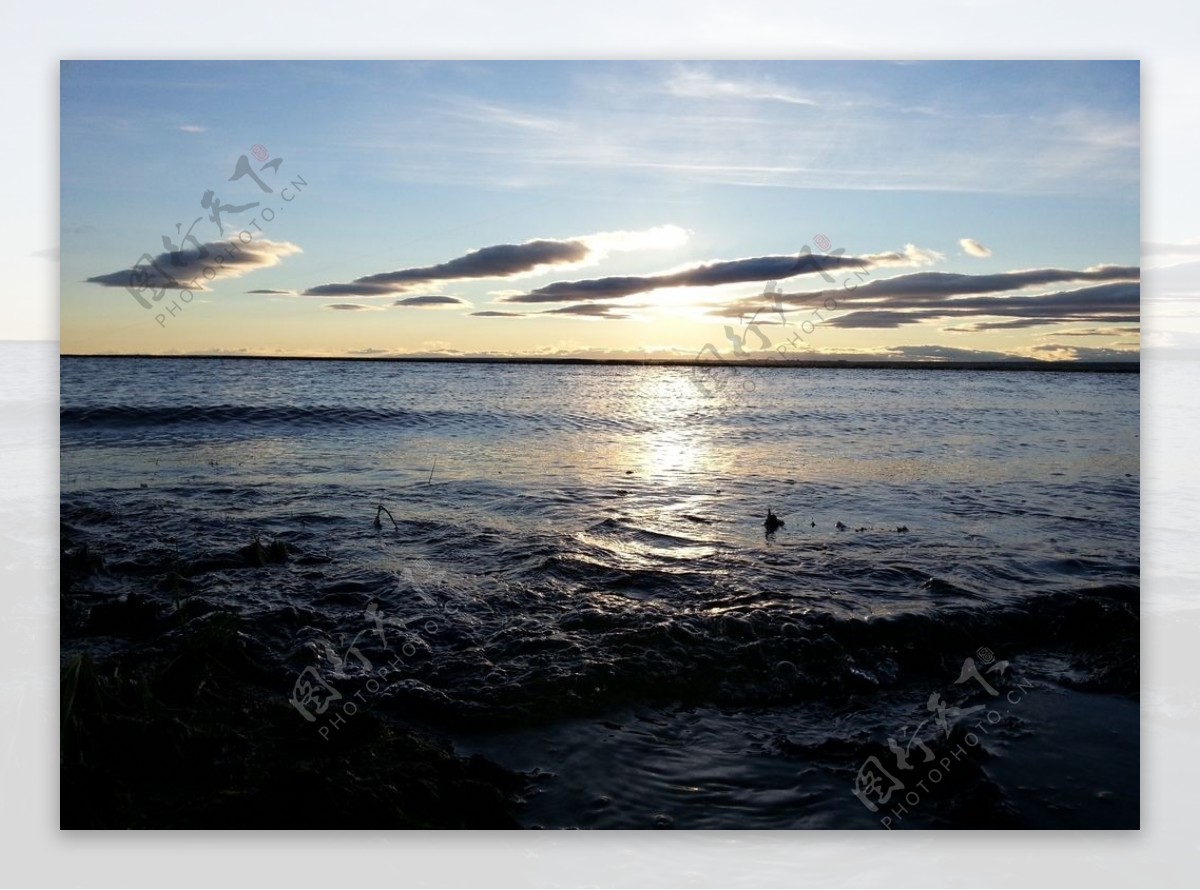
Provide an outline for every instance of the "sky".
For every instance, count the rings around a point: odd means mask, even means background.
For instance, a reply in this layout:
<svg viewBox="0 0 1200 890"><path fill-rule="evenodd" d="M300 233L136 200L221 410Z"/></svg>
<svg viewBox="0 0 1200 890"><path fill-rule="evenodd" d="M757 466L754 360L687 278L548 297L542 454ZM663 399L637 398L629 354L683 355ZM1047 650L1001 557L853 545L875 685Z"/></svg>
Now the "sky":
<svg viewBox="0 0 1200 890"><path fill-rule="evenodd" d="M66 353L656 357L665 358L1127 359L1138 357L1140 339L1139 64L1134 62L825 62L63 62L61 69L61 350ZM1159 259L1185 261L1200 256L1200 244L1147 244Z"/></svg>

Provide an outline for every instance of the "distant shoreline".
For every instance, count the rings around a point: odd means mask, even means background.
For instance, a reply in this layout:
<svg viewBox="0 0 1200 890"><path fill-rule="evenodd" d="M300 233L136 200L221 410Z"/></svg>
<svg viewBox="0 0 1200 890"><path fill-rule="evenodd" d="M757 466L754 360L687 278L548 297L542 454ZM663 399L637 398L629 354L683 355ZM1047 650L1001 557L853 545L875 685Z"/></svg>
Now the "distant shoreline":
<svg viewBox="0 0 1200 890"><path fill-rule="evenodd" d="M498 364L694 367L881 370L912 370L1025 371L1090 373L1140 373L1140 360L1099 362L1023 360L979 361L857 360L783 360L697 361L693 359L652 359L547 357L507 357L355 356L184 355L122 354L64 354L59 358L300 361L464 364Z"/></svg>

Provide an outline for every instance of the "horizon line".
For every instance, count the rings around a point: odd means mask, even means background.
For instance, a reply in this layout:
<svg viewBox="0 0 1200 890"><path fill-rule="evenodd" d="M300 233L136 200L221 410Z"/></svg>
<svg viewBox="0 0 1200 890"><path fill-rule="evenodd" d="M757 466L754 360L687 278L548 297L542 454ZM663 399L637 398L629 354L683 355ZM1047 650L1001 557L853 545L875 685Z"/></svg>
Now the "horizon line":
<svg viewBox="0 0 1200 890"><path fill-rule="evenodd" d="M1115 360L1049 360L1020 358L988 360L891 359L757 359L706 361L684 358L607 358L556 356L315 356L289 355L219 354L88 353L60 353L59 358L222 360L324 361L426 363L592 365L730 368L833 369L963 370L1096 372L1101 373L1140 373L1140 358Z"/></svg>

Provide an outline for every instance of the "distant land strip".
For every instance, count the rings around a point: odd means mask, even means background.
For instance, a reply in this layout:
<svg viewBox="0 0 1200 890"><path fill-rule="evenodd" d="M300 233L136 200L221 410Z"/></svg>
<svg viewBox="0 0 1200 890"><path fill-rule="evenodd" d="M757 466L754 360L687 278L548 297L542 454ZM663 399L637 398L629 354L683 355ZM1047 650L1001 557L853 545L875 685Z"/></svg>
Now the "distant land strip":
<svg viewBox="0 0 1200 890"><path fill-rule="evenodd" d="M944 360L859 360L779 359L761 360L699 361L692 359L660 358L633 359L629 358L540 357L530 356L319 356L235 355L61 354L61 358L294 361L367 362L560 365L699 367L712 368L846 369L879 370L910 370L1025 371L1090 373L1140 373L1140 360L1112 361L1028 360L966 361Z"/></svg>

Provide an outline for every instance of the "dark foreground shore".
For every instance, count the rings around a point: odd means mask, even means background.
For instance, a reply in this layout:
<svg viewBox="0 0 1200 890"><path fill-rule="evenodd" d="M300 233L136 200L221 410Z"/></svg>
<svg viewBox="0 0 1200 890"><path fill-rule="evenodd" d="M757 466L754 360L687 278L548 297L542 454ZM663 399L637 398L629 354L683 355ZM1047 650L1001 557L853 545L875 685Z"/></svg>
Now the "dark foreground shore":
<svg viewBox="0 0 1200 890"><path fill-rule="evenodd" d="M181 564L117 596L109 584L134 570L130 563L108 566L86 545L64 533L61 558L62 600L61 828L86 828L517 828L742 827L723 789L736 782L738 800L759 806L755 824L823 828L1137 828L1138 674L1136 591L1124 588L1047 598L1022 609L983 614L952 612L932 624L919 618L825 627L840 637L789 641L796 652L840 664L839 645L858 653L864 665L888 650L909 681L864 683L829 698L818 689L770 707L714 708L699 679L627 702L618 688L607 705L509 727L464 724L449 740L426 729L440 708L433 701L400 709L361 708L332 733L303 722L286 697L294 678L270 655L246 612L189 593L216 562ZM867 765L892 763L879 723L902 726L940 684L950 697L957 666L938 653L937 640L961 643L984 638L998 641L1018 666L986 675L999 691L946 698L948 708L970 704L975 716L943 735L925 733L932 748L914 762L905 795L870 812L849 794ZM255 542L216 560L225 572L266 572L295 557L283 546ZM678 806L678 788L712 797L713 811ZM769 640L744 640L754 650L770 649Z"/></svg>
<svg viewBox="0 0 1200 890"><path fill-rule="evenodd" d="M87 549L64 539L62 561L62 634L64 650L76 650L64 659L61 680L61 828L211 829L216 828L333 828L478 829L519 828L512 814L524 779L479 756L459 757L449 744L385 714L362 713L327 740L305 727L280 690L281 678L256 657L239 615L229 610L199 611L185 602L165 607L161 598L139 594L100 599L78 595L74 583L102 568Z"/></svg>

